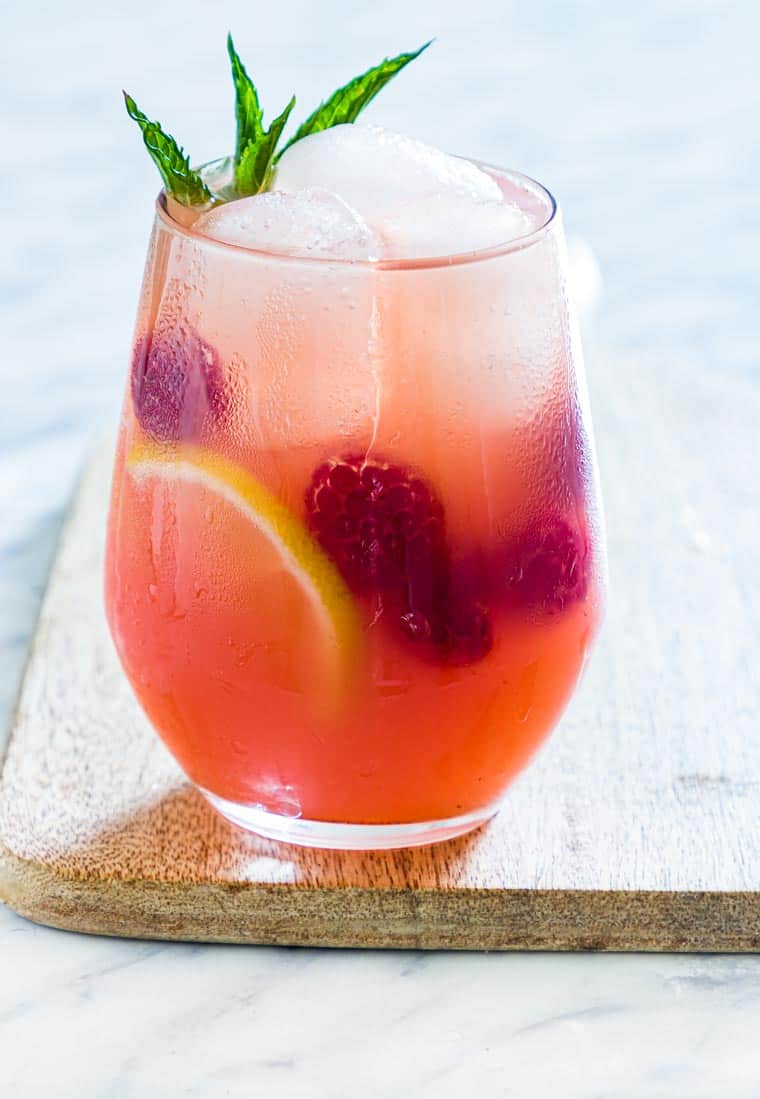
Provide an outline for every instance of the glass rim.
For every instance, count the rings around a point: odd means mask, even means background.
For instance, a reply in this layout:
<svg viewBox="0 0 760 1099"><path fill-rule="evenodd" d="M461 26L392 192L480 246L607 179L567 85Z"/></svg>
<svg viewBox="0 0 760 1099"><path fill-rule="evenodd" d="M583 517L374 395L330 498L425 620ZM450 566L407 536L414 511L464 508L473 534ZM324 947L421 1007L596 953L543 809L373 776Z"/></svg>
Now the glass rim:
<svg viewBox="0 0 760 1099"><path fill-rule="evenodd" d="M423 257L383 259L358 259L321 256L296 255L271 249L254 248L215 239L197 231L190 225L183 225L169 213L165 189L159 193L155 201L156 217L174 234L200 242L207 246L238 254L285 263L386 271L399 270L421 270L452 267L475 263L522 251L536 244L549 232L559 214L559 205L551 191L537 180L517 170L502 168L483 161L462 158L489 172L513 179L526 189L537 191L547 205L547 215L542 222L528 233L487 247L461 252ZM227 158L220 158L202 167L220 163Z"/></svg>

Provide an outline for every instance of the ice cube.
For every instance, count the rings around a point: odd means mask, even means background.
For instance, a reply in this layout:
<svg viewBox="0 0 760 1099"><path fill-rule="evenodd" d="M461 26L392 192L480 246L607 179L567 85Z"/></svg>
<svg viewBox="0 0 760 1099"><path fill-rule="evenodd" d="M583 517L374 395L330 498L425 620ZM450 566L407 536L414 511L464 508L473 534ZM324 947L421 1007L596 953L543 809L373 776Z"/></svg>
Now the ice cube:
<svg viewBox="0 0 760 1099"><path fill-rule="evenodd" d="M456 254L495 246L526 234L532 228L527 214L506 198L495 178L469 161L445 153L423 143L378 127L352 124L333 127L297 142L283 156L276 173L276 187L296 194L301 188L322 187L342 196L384 242L383 259L416 258Z"/></svg>
<svg viewBox="0 0 760 1099"><path fill-rule="evenodd" d="M333 127L302 139L289 148L280 160L275 177L275 186L281 191L296 192L304 188L324 188L341 196L377 231L381 222L404 202L439 192L482 202L502 200L501 189L492 177L469 161L450 155L414 139L371 125L347 124Z"/></svg>
<svg viewBox="0 0 760 1099"><path fill-rule="evenodd" d="M293 193L286 193L276 190L226 203L202 215L196 223L196 230L219 241L264 251L325 259L366 260L377 258L381 252L381 244L359 214L337 195L321 188L305 188Z"/></svg>
<svg viewBox="0 0 760 1099"><path fill-rule="evenodd" d="M463 195L439 192L416 198L401 205L387 215L382 226L385 258L394 259L432 257L464 253L496 247L528 234L532 227L531 221L518 205L505 199L498 201L475 201Z"/></svg>

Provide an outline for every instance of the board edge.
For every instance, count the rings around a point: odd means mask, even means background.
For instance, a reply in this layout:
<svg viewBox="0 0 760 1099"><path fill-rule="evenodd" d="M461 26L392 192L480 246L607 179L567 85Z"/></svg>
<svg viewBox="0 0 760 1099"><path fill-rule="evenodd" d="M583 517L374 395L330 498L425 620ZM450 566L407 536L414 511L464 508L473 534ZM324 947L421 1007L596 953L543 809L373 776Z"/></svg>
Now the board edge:
<svg viewBox="0 0 760 1099"><path fill-rule="evenodd" d="M372 889L363 887L298 888L285 884L199 883L73 878L52 866L25 859L0 844L0 898L17 914L36 923L63 930L127 938L268 945L352 948L387 948L433 950L760 953L760 893L701 891L487 890Z"/></svg>

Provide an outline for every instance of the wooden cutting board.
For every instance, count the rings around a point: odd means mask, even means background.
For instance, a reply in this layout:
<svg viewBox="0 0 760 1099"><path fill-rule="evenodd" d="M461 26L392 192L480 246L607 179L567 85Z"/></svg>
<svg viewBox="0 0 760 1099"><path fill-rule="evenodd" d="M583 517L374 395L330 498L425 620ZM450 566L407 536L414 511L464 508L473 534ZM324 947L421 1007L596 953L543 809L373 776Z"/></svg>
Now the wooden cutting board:
<svg viewBox="0 0 760 1099"><path fill-rule="evenodd" d="M87 471L72 508L40 617L10 734L0 787L0 894L19 914L57 927L125 936L335 946L452 948L755 951L760 949L760 765L758 648L760 543L756 464L759 389L746 379L704 375L667 363L612 363L600 358L591 378L608 516L612 592L607 624L589 673L566 718L532 767L513 787L497 820L469 837L433 848L371 854L308 851L251 838L226 823L188 786L139 711L117 664L101 611L101 559L110 456L98 457Z"/></svg>

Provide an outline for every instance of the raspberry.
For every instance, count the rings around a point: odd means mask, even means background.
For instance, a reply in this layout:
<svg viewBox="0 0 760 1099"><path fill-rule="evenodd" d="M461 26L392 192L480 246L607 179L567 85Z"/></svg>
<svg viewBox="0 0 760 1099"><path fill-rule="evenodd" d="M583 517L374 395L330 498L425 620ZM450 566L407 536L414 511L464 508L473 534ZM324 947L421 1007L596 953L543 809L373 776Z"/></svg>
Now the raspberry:
<svg viewBox="0 0 760 1099"><path fill-rule="evenodd" d="M587 533L558 516L548 516L528 527L508 551L506 562L502 561L497 584L511 605L540 609L548 613L558 613L571 603L583 599L587 593L589 547Z"/></svg>
<svg viewBox="0 0 760 1099"><path fill-rule="evenodd" d="M207 419L219 419L226 410L229 400L224 383L223 369L217 352L191 328L177 326L168 330L143 336L136 343L133 355L131 377L131 392L136 416L142 427L159 442L199 441Z"/></svg>
<svg viewBox="0 0 760 1099"><path fill-rule="evenodd" d="M472 579L461 567L453 570L446 538L444 510L426 483L403 467L360 456L349 456L324 463L315 470L305 496L309 527L340 570L348 585L358 594L378 596L384 609L422 655L442 663L467 664L483 658L491 648L492 638L489 616L474 596Z"/></svg>
<svg viewBox="0 0 760 1099"><path fill-rule="evenodd" d="M355 592L366 594L388 594L400 592L412 573L430 571L446 553L442 509L421 481L410 477L404 468L353 456L327 462L315 471L306 494L306 504L309 526Z"/></svg>

